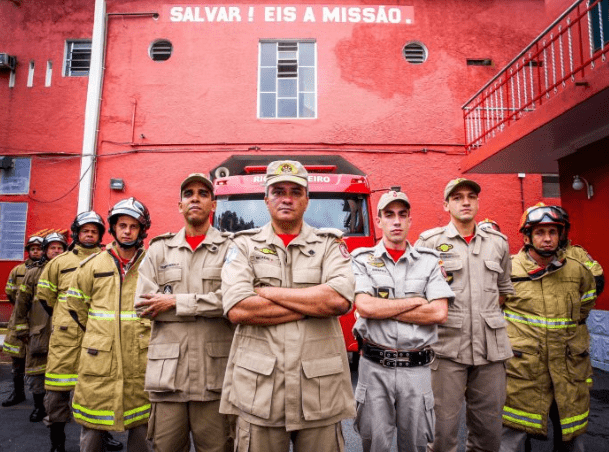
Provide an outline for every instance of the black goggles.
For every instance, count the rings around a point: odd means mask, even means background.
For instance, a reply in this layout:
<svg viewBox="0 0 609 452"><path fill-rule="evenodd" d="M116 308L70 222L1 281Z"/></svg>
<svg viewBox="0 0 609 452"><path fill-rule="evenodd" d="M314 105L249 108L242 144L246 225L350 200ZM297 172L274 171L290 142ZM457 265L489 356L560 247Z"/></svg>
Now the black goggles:
<svg viewBox="0 0 609 452"><path fill-rule="evenodd" d="M527 215L527 219L526 223L532 223L534 224L543 222L556 223L565 223L565 219L562 211L557 208L553 206L540 206L530 211ZM543 221L545 217L546 221Z"/></svg>

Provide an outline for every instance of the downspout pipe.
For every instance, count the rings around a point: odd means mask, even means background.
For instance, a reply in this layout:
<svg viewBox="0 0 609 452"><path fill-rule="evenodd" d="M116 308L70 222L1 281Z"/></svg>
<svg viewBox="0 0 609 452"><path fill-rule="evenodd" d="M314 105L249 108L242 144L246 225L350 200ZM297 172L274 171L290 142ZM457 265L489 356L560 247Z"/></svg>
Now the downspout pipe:
<svg viewBox="0 0 609 452"><path fill-rule="evenodd" d="M91 209L97 147L97 135L100 113L104 54L106 26L106 0L95 0L95 7L91 51L91 62L89 74L86 104L85 109L84 130L81 161L80 180L77 214Z"/></svg>

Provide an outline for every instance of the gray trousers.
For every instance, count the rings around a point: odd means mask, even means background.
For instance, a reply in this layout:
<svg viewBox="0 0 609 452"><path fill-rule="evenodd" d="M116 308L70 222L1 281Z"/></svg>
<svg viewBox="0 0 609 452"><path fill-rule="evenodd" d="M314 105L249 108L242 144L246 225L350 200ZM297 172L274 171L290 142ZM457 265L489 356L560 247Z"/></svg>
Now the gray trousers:
<svg viewBox="0 0 609 452"><path fill-rule="evenodd" d="M80 452L104 452L102 437L104 430L93 429L83 426L81 431L80 440ZM128 439L126 452L153 452L150 444L146 439L147 425L143 424L128 430Z"/></svg>
<svg viewBox="0 0 609 452"><path fill-rule="evenodd" d="M429 366L422 366L406 368L386 368L362 357L359 363L359 376L355 395L357 411L354 427L361 437L364 452L381 452L390 450L394 434L397 427L397 444L399 452L425 451L427 443L432 441L435 421L433 406L434 400L431 384L431 375Z"/></svg>
<svg viewBox="0 0 609 452"><path fill-rule="evenodd" d="M71 403L70 405L72 391L59 391L47 390L44 399L44 404L47 415L45 418L45 424L60 422L63 423L70 423L72 415L71 410Z"/></svg>
<svg viewBox="0 0 609 452"><path fill-rule="evenodd" d="M29 388L32 394L45 394L45 387L44 383L45 379L45 374L37 374L35 375L26 375L26 379Z"/></svg>

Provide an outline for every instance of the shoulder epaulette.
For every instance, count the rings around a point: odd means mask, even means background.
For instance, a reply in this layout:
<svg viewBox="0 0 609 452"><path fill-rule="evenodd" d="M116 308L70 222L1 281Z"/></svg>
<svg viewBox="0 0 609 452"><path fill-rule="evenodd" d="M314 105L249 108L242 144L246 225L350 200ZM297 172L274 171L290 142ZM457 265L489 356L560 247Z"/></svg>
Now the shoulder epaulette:
<svg viewBox="0 0 609 452"><path fill-rule="evenodd" d="M352 251L351 254L352 257L356 257L364 253L371 253L374 251L374 247L359 247Z"/></svg>
<svg viewBox="0 0 609 452"><path fill-rule="evenodd" d="M507 236L502 233L491 228L487 229L486 228L485 232L499 236L505 240L506 241L508 240Z"/></svg>
<svg viewBox="0 0 609 452"><path fill-rule="evenodd" d="M421 246L417 246L413 248L420 253L427 253L439 258L441 256L440 255L437 251L426 247Z"/></svg>
<svg viewBox="0 0 609 452"><path fill-rule="evenodd" d="M242 235L253 235L258 234L261 230L261 228L253 228L251 229L247 229L240 231L234 232L233 235L235 238Z"/></svg>
<svg viewBox="0 0 609 452"><path fill-rule="evenodd" d="M155 237L150 240L149 244L151 244L156 241L163 239L167 239L172 238L176 235L176 233L168 232L163 234L162 234Z"/></svg>
<svg viewBox="0 0 609 452"><path fill-rule="evenodd" d="M227 231L222 231L221 234L222 237L232 238L234 235L234 233Z"/></svg>
<svg viewBox="0 0 609 452"><path fill-rule="evenodd" d="M341 230L334 228L316 228L315 230L315 234L324 236L325 235L329 235L338 238L342 238L344 234Z"/></svg>
<svg viewBox="0 0 609 452"><path fill-rule="evenodd" d="M99 255L101 252L101 251L97 253L95 253L89 256L82 261L80 262L79 267L83 267L84 265L95 257Z"/></svg>
<svg viewBox="0 0 609 452"><path fill-rule="evenodd" d="M446 226L442 226L444 227L439 227L428 230L420 234L420 239L425 240L426 240L434 236L444 232L446 228Z"/></svg>

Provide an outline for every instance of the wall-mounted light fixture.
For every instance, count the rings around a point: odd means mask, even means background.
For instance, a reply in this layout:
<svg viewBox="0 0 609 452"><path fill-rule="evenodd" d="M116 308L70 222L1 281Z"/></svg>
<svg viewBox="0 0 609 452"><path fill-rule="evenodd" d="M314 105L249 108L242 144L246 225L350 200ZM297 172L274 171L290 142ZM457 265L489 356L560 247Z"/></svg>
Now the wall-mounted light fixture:
<svg viewBox="0 0 609 452"><path fill-rule="evenodd" d="M110 181L110 189L113 190L120 191L124 191L125 185L124 180L119 178L111 178Z"/></svg>
<svg viewBox="0 0 609 452"><path fill-rule="evenodd" d="M587 194L587 198L590 200L594 193L593 188L593 187L585 178L578 176L580 175L575 175L574 178L572 186L574 190L578 191L583 189L584 187L584 183L585 183Z"/></svg>

